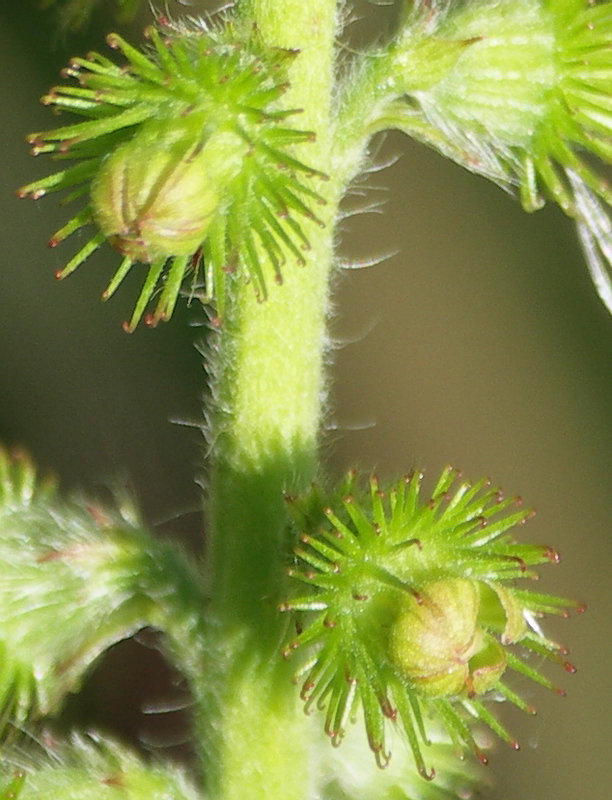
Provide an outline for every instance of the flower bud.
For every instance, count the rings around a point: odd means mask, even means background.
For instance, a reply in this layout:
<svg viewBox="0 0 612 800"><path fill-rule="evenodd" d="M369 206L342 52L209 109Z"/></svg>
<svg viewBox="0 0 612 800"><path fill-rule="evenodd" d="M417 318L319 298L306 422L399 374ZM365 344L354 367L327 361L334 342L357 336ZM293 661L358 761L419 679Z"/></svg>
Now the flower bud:
<svg viewBox="0 0 612 800"><path fill-rule="evenodd" d="M185 118L179 121L152 122L144 126L131 140L117 147L103 164L91 187L92 210L95 221L115 249L133 260L148 263L160 258L190 255L200 246L212 221L227 182L239 171L245 145L237 135L221 130L212 134L203 144L197 130L201 120Z"/></svg>
<svg viewBox="0 0 612 800"><path fill-rule="evenodd" d="M391 661L408 681L422 694L429 697L447 697L478 694L488 690L495 684L505 669L504 651L477 625L480 599L478 585L466 579L445 579L428 584L418 595L408 597L390 632L389 649Z"/></svg>
<svg viewBox="0 0 612 800"><path fill-rule="evenodd" d="M56 153L64 165L56 172L19 189L18 196L37 199L51 192L69 190L66 202L87 194L91 200L50 238L49 246L55 247L76 231L94 222L95 233L55 276L63 279L80 267L107 239L124 257L101 297L110 298L137 261L149 264L133 313L124 330L133 331L154 295L159 294L153 312L146 317L151 325L170 319L187 273L203 302L214 304L216 319L223 319L228 286L235 276L250 283L258 299L266 299L270 279L281 284L283 269L305 263L304 251L310 247L305 221L326 224L313 212L313 205L327 202L311 184L313 178L324 180L328 176L299 159L299 145L313 143L315 133L294 127L286 121L299 111L277 103L289 86L289 69L298 52L267 45L255 27L235 25L222 14L216 24L202 26L195 21L173 25L163 16L146 33L151 45L145 55L115 33L106 38L109 46L121 52L127 64L120 67L97 52L71 61L63 76L78 80L79 88L56 86L42 99L45 104L80 115L85 120L28 136L33 154ZM133 0L123 0L122 8L129 9Z"/></svg>
<svg viewBox="0 0 612 800"><path fill-rule="evenodd" d="M459 473L447 467L427 497L420 497L423 474L413 473L382 489L375 475L364 484L353 471L334 493L315 486L305 496L287 499L299 536L295 563L287 573L304 588L281 604L280 610L306 614L296 621L297 636L285 646L284 656L302 653L302 662L295 674L307 712L317 708L325 711L324 727L334 744L339 744L358 708L362 708L368 742L379 766L386 766L389 756L386 740L387 719L398 723L405 731L420 775L430 778L420 745L428 740L423 721L441 713L443 724L453 739L468 746L480 760L487 760L465 721L476 717L514 747L517 743L487 708L484 694L494 692L531 714L534 710L505 684L507 669L554 690L556 686L525 660L521 653L540 655L572 672L573 668L563 660L564 650L530 621L545 614L567 614L567 600L516 587L517 581L538 575L533 566L559 561L551 548L516 543L509 531L533 515L485 481L452 487ZM518 655L506 646L520 643Z"/></svg>
<svg viewBox="0 0 612 800"><path fill-rule="evenodd" d="M396 126L424 141L472 171L486 176L512 192L516 190L526 211L536 211L550 198L577 222L579 236L597 292L612 314L612 190L599 161L612 164L612 70L609 55L612 38L612 4L607 0L480 0L468 3L431 3L424 0L416 4L397 43L389 52L393 59L394 85L410 101L397 104ZM451 48L459 42L464 47L459 52ZM429 65L427 56L434 56L435 66ZM437 49L427 45L431 38Z"/></svg>
<svg viewBox="0 0 612 800"><path fill-rule="evenodd" d="M461 40L470 42L447 75L419 99L432 111L436 105L458 128L468 129L504 146L528 145L535 129L548 111L548 99L556 78L554 25L550 15L543 7L542 3L531 0L504 0L504 2L470 3L451 15L441 27L440 35L451 40Z"/></svg>

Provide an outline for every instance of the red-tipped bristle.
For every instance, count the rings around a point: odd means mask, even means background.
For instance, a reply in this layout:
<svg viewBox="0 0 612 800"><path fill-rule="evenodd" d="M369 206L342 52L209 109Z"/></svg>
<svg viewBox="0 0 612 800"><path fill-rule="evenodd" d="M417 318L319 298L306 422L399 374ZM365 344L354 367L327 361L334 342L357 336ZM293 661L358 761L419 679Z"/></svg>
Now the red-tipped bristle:
<svg viewBox="0 0 612 800"><path fill-rule="evenodd" d="M409 593L411 594L417 603L418 606L423 605L423 599L421 595L415 590L408 588Z"/></svg>
<svg viewBox="0 0 612 800"><path fill-rule="evenodd" d="M372 749L375 755L375 759L378 767L382 770L386 769L388 767L390 760L390 754L383 753L383 746L382 744Z"/></svg>
<svg viewBox="0 0 612 800"><path fill-rule="evenodd" d="M388 698L383 698L380 702L380 706L384 716L391 720L396 720L397 716L397 711L391 704Z"/></svg>
<svg viewBox="0 0 612 800"><path fill-rule="evenodd" d="M428 781L432 781L435 777L436 773L435 769L432 767L428 773L424 766L419 766L418 771L421 777Z"/></svg>
<svg viewBox="0 0 612 800"><path fill-rule="evenodd" d="M516 562L519 566L520 570L522 573L526 572L527 566L524 560L521 558L517 556L510 556L511 560L516 561Z"/></svg>
<svg viewBox="0 0 612 800"><path fill-rule="evenodd" d="M313 690L315 684L310 681L306 681L303 685L300 694L301 699L306 701L309 697L309 693Z"/></svg>
<svg viewBox="0 0 612 800"><path fill-rule="evenodd" d="M559 553L550 547L546 547L544 551L544 557L552 563L556 564L560 563L561 558Z"/></svg>

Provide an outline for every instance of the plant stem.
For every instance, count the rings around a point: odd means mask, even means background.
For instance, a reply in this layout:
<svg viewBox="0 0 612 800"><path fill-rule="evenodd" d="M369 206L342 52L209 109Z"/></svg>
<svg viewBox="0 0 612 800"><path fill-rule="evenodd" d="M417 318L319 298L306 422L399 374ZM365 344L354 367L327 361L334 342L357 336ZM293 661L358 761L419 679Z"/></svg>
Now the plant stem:
<svg viewBox="0 0 612 800"><path fill-rule="evenodd" d="M324 390L323 365L333 226L338 195L331 181L316 187L328 195L319 215L325 227L309 222L306 227L311 246L304 266L286 264L282 287L270 281L267 301L258 303L252 287L237 281L217 343L212 439L213 457L210 492L210 639L208 668L194 694L201 699L200 733L204 740L203 765L208 797L220 800L305 800L312 795L308 720L300 709L289 666L278 655L287 623L277 609L283 590L283 570L289 551L283 494L304 487L316 475L318 439ZM268 45L300 50L293 66L285 106L302 109L298 127L315 132L316 140L297 154L316 169L327 172L330 158L330 110L336 9L334 0L242 0L237 9L246 21L253 21Z"/></svg>

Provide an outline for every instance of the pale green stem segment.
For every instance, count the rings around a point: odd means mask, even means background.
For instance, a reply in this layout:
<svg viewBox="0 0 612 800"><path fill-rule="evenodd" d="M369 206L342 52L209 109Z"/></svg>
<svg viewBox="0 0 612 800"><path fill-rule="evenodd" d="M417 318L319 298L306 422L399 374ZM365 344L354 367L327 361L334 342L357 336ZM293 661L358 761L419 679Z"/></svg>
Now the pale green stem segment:
<svg viewBox="0 0 612 800"><path fill-rule="evenodd" d="M323 366L333 228L339 187L332 181L317 181L316 188L329 201L315 211L326 226L306 223L311 249L304 252L305 266L288 263L283 270L283 286L268 281L269 297L258 303L252 286L239 284L230 300L225 320L215 342L217 350L213 389L214 403L212 429L213 464L210 485L210 656L200 687L193 687L202 712L197 722L204 744L202 763L207 799L222 800L308 800L313 795L309 722L300 707L296 688L291 681L292 666L284 662L279 651L288 624L276 607L283 596L284 570L291 550L287 534L284 494L305 486L315 477L324 385ZM302 146L297 156L326 174L330 164L330 114L337 8L334 0L242 0L236 12L254 24L269 45L300 51L290 75L291 87L285 96L286 107L304 109L294 124L317 135L312 144Z"/></svg>

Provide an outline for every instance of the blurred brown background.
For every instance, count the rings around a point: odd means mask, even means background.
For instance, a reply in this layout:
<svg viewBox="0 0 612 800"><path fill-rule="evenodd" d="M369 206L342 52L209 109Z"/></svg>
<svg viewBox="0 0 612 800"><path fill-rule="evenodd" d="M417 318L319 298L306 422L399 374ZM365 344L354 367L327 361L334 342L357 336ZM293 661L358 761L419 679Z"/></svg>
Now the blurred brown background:
<svg viewBox="0 0 612 800"><path fill-rule="evenodd" d="M390 134L380 145L379 160L400 155L398 164L370 180L372 196L387 199L383 215L363 215L342 225L341 256L363 258L401 251L375 268L343 272L337 283L333 335L338 344L330 382L332 401L326 450L336 471L357 463L389 477L418 465L433 475L449 461L474 479L486 475L539 510L523 535L561 550L563 564L546 569L540 587L586 601L589 613L571 621L553 621L549 628L571 647L579 673L553 675L569 691L565 700L526 685L520 688L541 710L534 720L508 708L505 719L524 745L518 754L499 746L491 768L497 777L496 800L568 800L608 798L612 784L612 646L612 588L612 318L595 296L570 223L552 208L529 218L503 192L401 137ZM60 36L51 14L37 13L34 0L0 1L0 205L2 213L0 252L0 441L28 448L42 466L58 473L67 487L89 487L119 477L135 486L149 520L162 531L199 545L198 491L193 481L203 462L199 432L168 420L198 421L205 378L194 342L201 338L202 312L182 305L171 324L127 336L121 329L138 287L129 280L106 306L97 300L117 260L108 249L98 254L61 286L52 277L74 251L74 242L47 251L45 241L67 217L52 198L34 203L14 199L14 188L47 172L51 164L28 157L24 134L53 126L54 118L37 100L55 81L70 55L104 48L103 34L114 27L104 6L85 35ZM154 653L131 643L115 650L92 677L85 696L83 716L110 725L111 710L127 733L147 735L148 720L137 713L140 704L159 699L173 682ZM351 33L355 45L392 23L394 9L359 3ZM180 723L169 719L161 744L180 736ZM151 13L144 5L131 31L136 37ZM194 13L213 4L195 1L188 10ZM168 9L178 14L186 6L167 0Z"/></svg>

